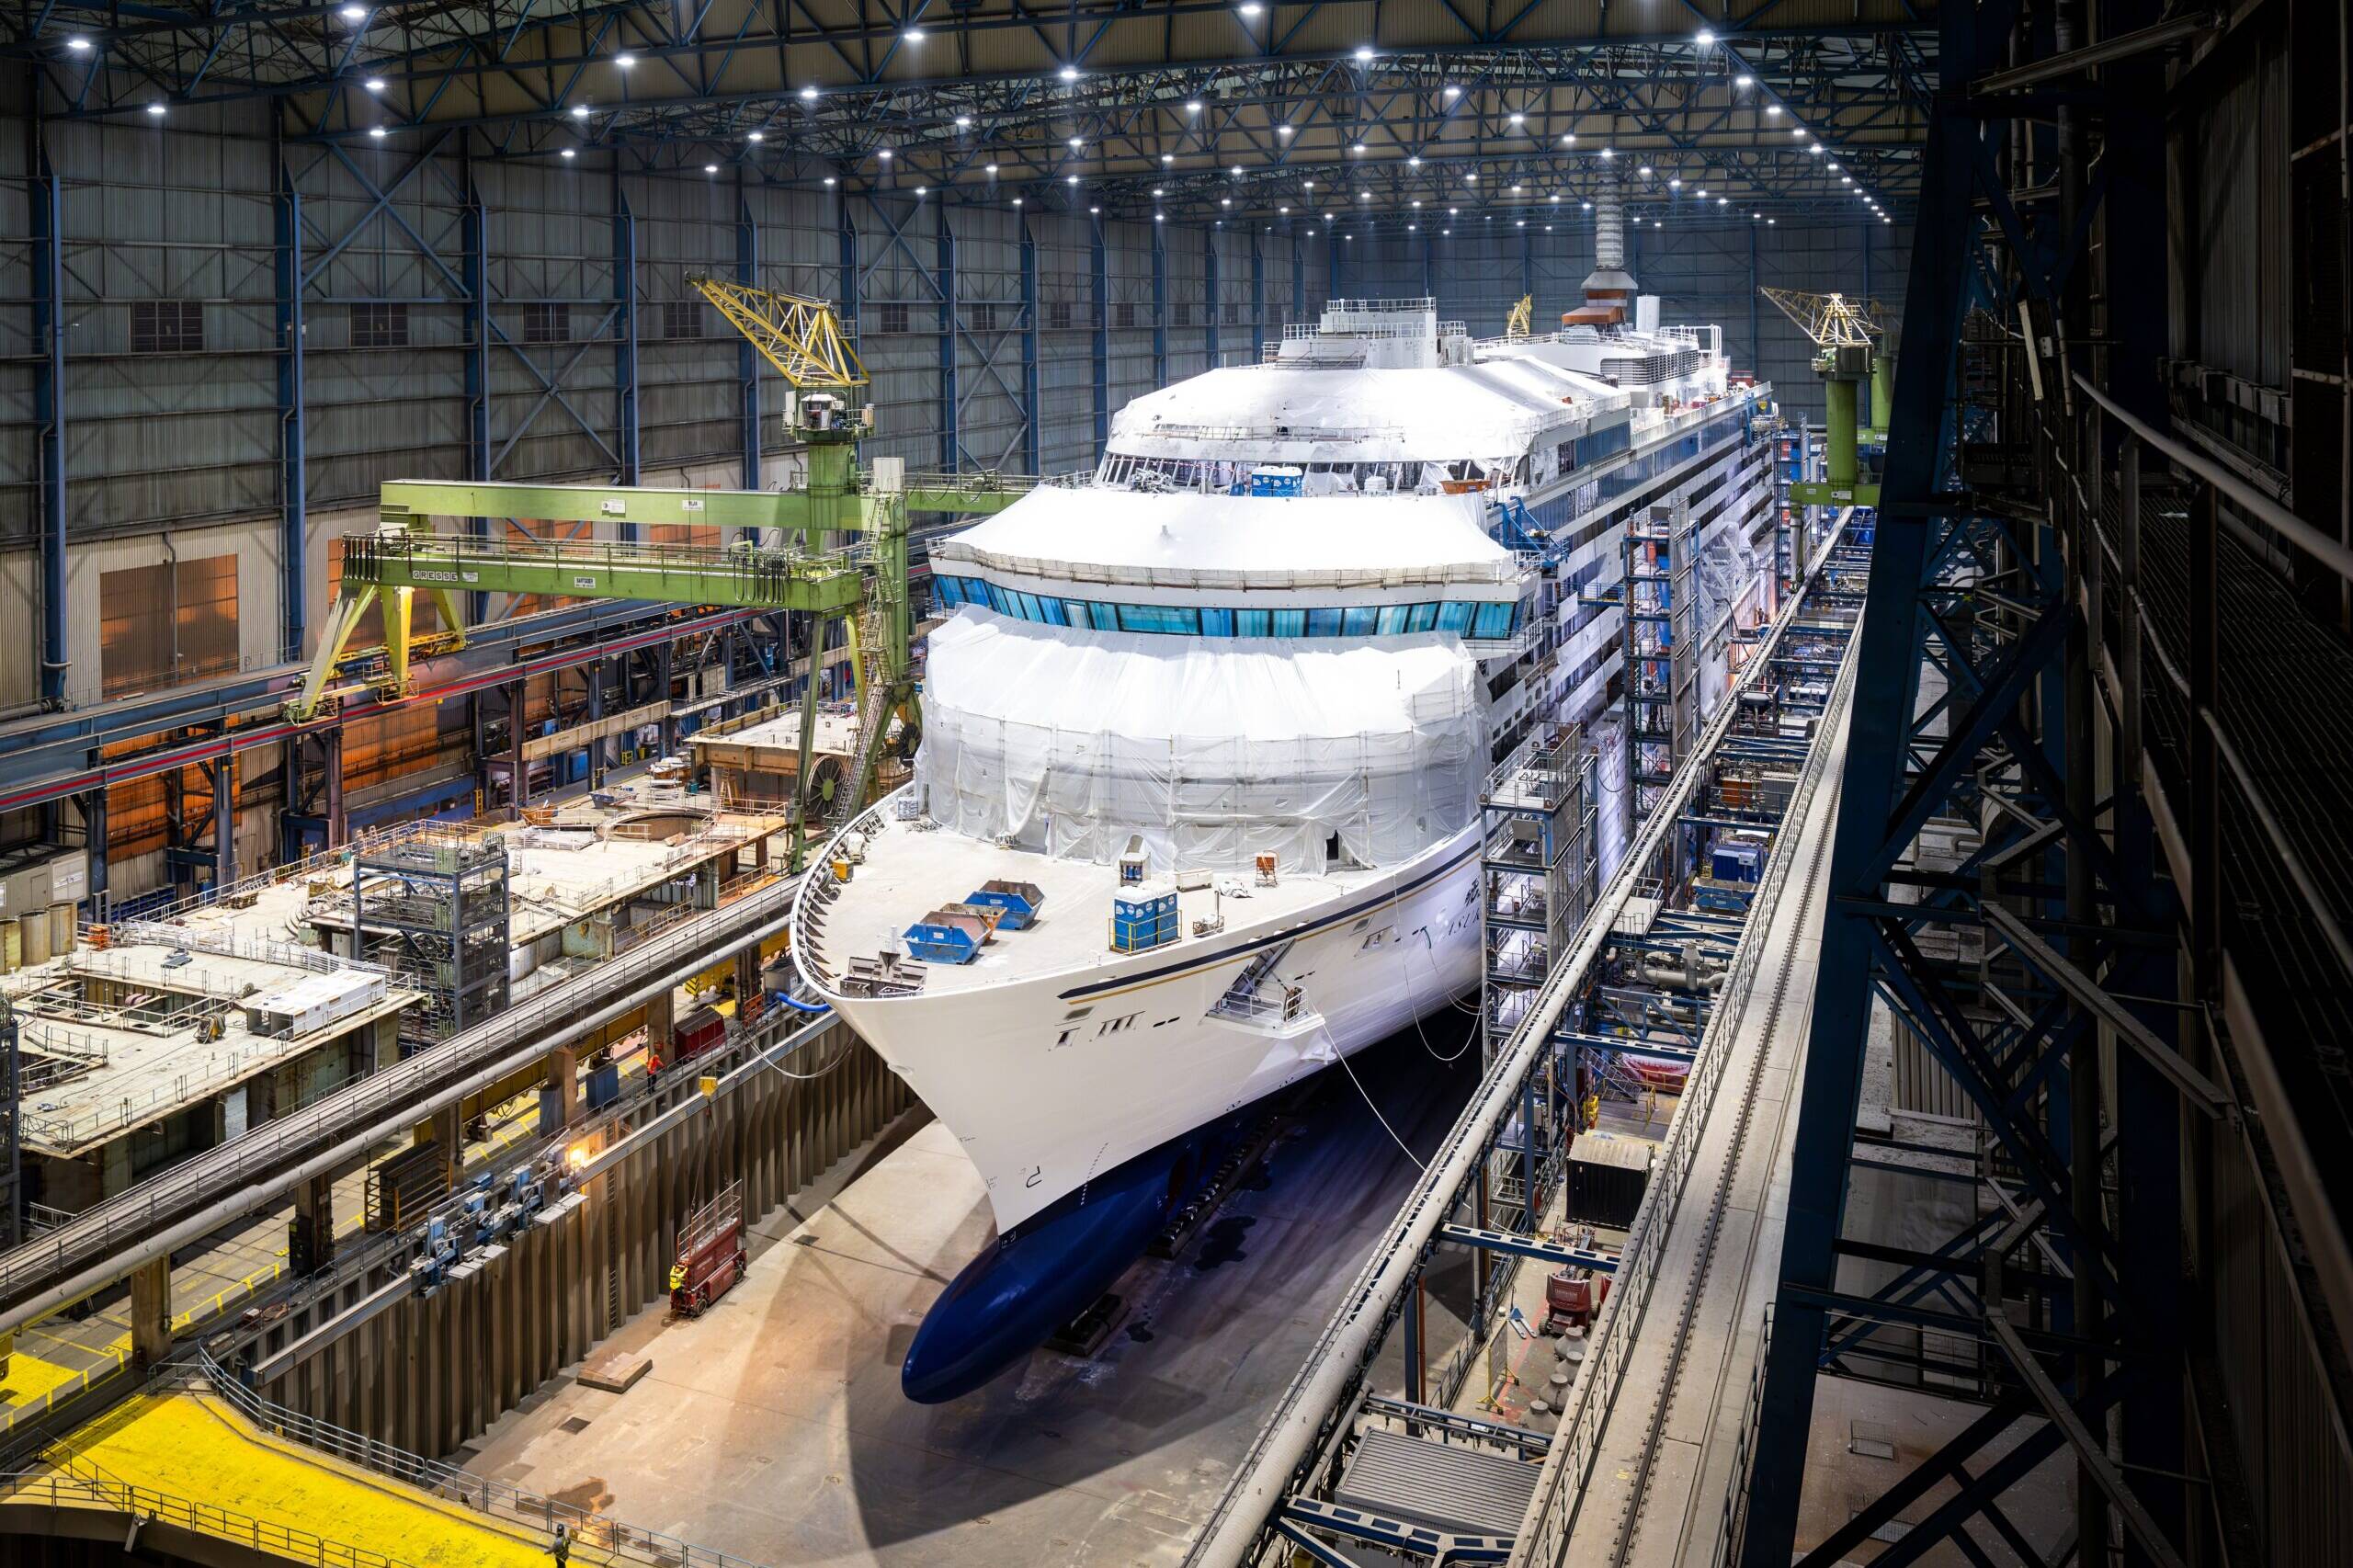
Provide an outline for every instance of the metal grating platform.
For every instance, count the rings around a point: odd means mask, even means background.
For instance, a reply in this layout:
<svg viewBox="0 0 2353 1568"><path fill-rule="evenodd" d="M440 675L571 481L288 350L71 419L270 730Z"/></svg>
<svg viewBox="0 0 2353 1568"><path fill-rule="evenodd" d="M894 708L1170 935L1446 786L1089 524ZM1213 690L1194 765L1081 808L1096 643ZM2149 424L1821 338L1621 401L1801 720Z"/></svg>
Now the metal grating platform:
<svg viewBox="0 0 2353 1568"><path fill-rule="evenodd" d="M1367 1430L1340 1478L1336 1500L1345 1505L1454 1534L1514 1536L1518 1532L1530 1503L1540 1472L1538 1465L1495 1451L1439 1443L1385 1429Z"/></svg>

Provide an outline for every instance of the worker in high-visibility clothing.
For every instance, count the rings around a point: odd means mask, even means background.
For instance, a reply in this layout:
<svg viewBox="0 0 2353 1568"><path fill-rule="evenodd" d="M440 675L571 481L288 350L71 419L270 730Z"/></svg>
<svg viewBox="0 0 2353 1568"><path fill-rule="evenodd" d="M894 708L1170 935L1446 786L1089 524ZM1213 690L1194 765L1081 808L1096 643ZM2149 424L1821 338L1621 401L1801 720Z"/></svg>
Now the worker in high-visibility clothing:
<svg viewBox="0 0 2353 1568"><path fill-rule="evenodd" d="M1597 1128L1599 1116L1600 1103L1597 1093L1588 1092L1581 1107L1584 1131L1590 1131Z"/></svg>

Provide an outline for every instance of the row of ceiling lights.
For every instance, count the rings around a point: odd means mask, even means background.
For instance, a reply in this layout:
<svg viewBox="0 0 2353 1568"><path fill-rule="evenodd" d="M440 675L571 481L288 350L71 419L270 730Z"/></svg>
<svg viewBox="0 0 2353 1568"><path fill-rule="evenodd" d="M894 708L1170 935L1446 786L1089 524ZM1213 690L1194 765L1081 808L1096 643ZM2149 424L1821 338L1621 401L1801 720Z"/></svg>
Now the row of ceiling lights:
<svg viewBox="0 0 2353 1568"><path fill-rule="evenodd" d="M1883 222L1891 222L1879 203L1855 184L1851 176L1841 174L1842 186L1855 188L1857 193ZM365 21L372 13L359 5L343 5L337 11L344 20L356 24ZM1808 152L1822 156L1825 148L1802 126L1794 126L1791 136L1809 141ZM88 53L94 46L86 36L76 35L67 38L67 49L76 53ZM1256 18L1264 8L1253 0L1245 0L1236 9L1245 18ZM1369 64L1377 57L1370 46L1361 46L1353 52L1358 64ZM920 27L910 26L901 35L908 43L921 43L926 35ZM382 77L369 76L362 84L370 94L381 94L388 85ZM1702 48L1712 46L1716 38L1711 29L1701 28L1694 36L1694 41ZM1065 83L1077 81L1080 74L1074 63L1061 66L1059 76ZM614 62L620 69L631 69L636 62L634 55L625 51L616 54ZM167 108L160 99L148 104L145 110L152 118L162 118ZM815 101L821 91L813 85L801 87L799 95L803 101ZM586 104L575 104L568 110L573 119L585 119L592 112ZM1460 97L1463 89L1450 83L1442 88L1442 97L1449 102ZM1735 77L1735 86L1745 89L1754 85L1754 77L1745 73ZM1515 110L1507 115L1507 122L1516 128L1524 126L1526 116ZM1203 107L1199 99L1190 99L1184 105L1188 115L1198 115ZM972 123L971 116L960 115L955 119L956 130L969 130ZM370 139L382 140L387 134L386 127L380 125L369 129ZM892 149L878 149L877 158L887 165L894 157ZM1778 102L1765 105L1768 117L1778 117L1783 110ZM1288 123L1277 127L1277 136L1288 139L1295 130ZM1573 131L1560 138L1563 146L1574 146L1578 138ZM1074 154L1083 150L1083 139L1073 137L1067 142ZM1603 146L1598 154L1605 161L1615 159L1615 148ZM575 148L560 149L560 156L568 161L577 156ZM756 143L765 141L764 132L749 131L747 141ZM1420 167L1421 158L1416 153L1406 158L1408 166ZM718 164L705 164L704 173L714 176L720 171ZM1352 142L1352 153L1362 153L1367 150L1364 142ZM993 162L985 166L986 175L995 176L1000 166ZM1229 170L1233 176L1240 177L1245 171L1238 164ZM1079 176L1071 174L1066 179L1073 187L1080 183ZM1164 165L1174 165L1174 154L1163 153ZM835 176L826 176L824 182L828 187L836 185ZM926 195L928 187L915 187L915 195ZM1476 184L1476 172L1466 176L1466 183ZM1827 165L1830 172L1838 172L1840 166L1834 161ZM1647 165L1640 172L1644 178L1653 175ZM1680 179L1670 179L1670 187L1679 188ZM1719 207L1729 205L1728 199L1718 198ZM1012 205L1020 206L1023 199L1015 197ZM1370 199L1369 193L1359 192L1360 199ZM1517 185L1512 187L1516 195L1521 187ZM1230 199L1222 204L1231 208Z"/></svg>

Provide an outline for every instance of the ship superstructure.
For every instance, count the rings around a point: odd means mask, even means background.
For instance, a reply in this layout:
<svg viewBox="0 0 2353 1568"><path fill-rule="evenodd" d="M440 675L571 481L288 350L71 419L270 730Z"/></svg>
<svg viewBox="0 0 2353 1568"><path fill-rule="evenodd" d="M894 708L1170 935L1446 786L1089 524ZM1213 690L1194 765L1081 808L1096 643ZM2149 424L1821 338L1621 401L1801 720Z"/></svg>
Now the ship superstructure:
<svg viewBox="0 0 2353 1568"><path fill-rule="evenodd" d="M1001 1237L943 1296L918 1334L902 1377L913 1398L949 1399L991 1376L1094 1299L1212 1160L1209 1146L1256 1101L1471 992L1481 977L1480 798L1537 725L1608 724L1642 618L1627 616L1631 523L1672 522L1695 571L1682 653L1695 707L1719 694L1739 630L1770 611L1772 518L1764 442L1750 437L1767 390L1732 379L1715 328L1653 328L1653 301L1594 300L1555 335L1476 341L1427 300L1335 301L1253 364L1214 370L1129 403L1098 465L932 547L935 595L949 619L931 634L915 778L842 835L796 908L795 955L804 972L957 1134L984 1179ZM1605 745L1601 767L1624 778L1629 747Z"/></svg>

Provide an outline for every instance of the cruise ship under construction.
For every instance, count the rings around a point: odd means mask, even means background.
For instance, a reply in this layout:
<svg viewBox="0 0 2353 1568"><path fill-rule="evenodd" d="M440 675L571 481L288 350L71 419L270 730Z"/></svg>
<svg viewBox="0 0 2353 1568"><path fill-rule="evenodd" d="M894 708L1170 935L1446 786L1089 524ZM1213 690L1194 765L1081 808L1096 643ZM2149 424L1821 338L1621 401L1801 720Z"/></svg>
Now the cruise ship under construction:
<svg viewBox="0 0 2353 1568"><path fill-rule="evenodd" d="M2353 712L2345 6L2281 0L2217 13L2131 0L1784 0L1762 9L1306 5L276 6L44 0L6 30L0 307L0 1562L54 1568L2353 1568L2353 1278L2342 1214L2351 768L2329 743Z"/></svg>

